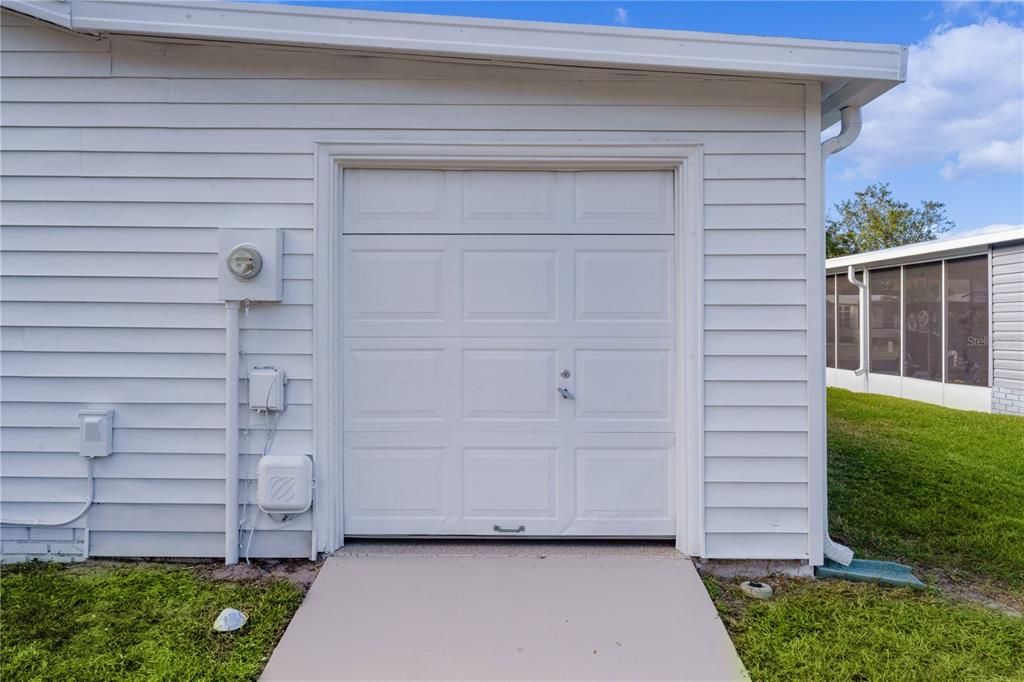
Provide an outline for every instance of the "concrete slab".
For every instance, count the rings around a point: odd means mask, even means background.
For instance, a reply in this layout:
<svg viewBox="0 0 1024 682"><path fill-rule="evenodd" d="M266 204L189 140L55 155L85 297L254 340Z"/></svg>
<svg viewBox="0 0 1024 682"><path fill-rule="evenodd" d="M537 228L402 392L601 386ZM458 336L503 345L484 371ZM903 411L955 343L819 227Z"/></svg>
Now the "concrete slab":
<svg viewBox="0 0 1024 682"><path fill-rule="evenodd" d="M327 560L264 672L262 680L499 680L745 680L741 663L691 561L664 546L631 546L502 543L480 544L380 543L351 548Z"/></svg>

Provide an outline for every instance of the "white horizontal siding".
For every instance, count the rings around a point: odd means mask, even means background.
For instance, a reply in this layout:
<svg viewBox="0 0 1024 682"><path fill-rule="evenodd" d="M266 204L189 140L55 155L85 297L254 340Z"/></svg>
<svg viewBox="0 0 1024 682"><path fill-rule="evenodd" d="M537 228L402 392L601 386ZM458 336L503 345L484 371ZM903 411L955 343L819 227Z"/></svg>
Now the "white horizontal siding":
<svg viewBox="0 0 1024 682"><path fill-rule="evenodd" d="M412 129L450 129L456 120L462 129L493 130L497 120L508 130L603 130L620 126L626 117L637 130L663 130L670 119L678 121L674 127L697 131L802 131L804 115L802 107L664 106L646 109L629 105L582 106L563 104L524 107L486 104L449 105L381 104L240 104L66 103L29 103L17 102L0 105L0 114L9 125L22 127L85 126L96 128L144 127L163 128L307 129L344 127Z"/></svg>
<svg viewBox="0 0 1024 682"><path fill-rule="evenodd" d="M739 405L750 406L805 406L807 402L807 383L803 381L753 381L734 380L730 381L706 381L705 386L705 406L735 406Z"/></svg>
<svg viewBox="0 0 1024 682"><path fill-rule="evenodd" d="M243 366L269 364L286 369L288 409L281 419L273 453L312 454L312 254L314 143L327 140L422 140L462 142L565 142L698 143L704 148L705 337L706 551L714 556L803 558L807 551L807 297L805 273L805 93L802 85L769 81L627 73L600 69L544 69L339 54L326 51L202 44L177 44L77 36L4 11L2 42L3 251L0 266L3 307L3 427L5 514L57 515L71 510L83 491L75 425L79 406L115 408L115 456L96 462L98 504L87 518L94 555L221 556L222 551L223 309L216 299L217 227L285 228L284 297L282 304L253 306L242 319ZM310 542L308 513L287 527L258 532L252 546L256 556L305 556ZM264 432L256 422L242 439L244 452L258 453ZM253 476L256 454L243 457L242 478Z"/></svg>
<svg viewBox="0 0 1024 682"><path fill-rule="evenodd" d="M317 140L329 140L339 137L338 128L275 130L273 135L258 135L252 131L229 128L195 128L186 130L132 127L106 128L55 126L49 128L8 126L0 134L5 150L20 151L65 151L134 153L138 152L267 154L292 153L299 149L309 149ZM702 132L699 137L708 155L757 154L802 154L805 148L803 132L735 132ZM512 139L554 143L565 142L565 133L558 131L470 130L434 130L430 136L432 140L458 142L504 141ZM694 135L666 124L666 131L622 131L627 117L612 130L580 131L572 138L584 141L688 143L694 141ZM345 140L403 140L417 137L408 129L385 129L345 129ZM763 223L784 222L784 218L794 215L794 207L778 206L764 209ZM760 223L750 222L758 217L758 210L740 207L732 215L745 215L751 219L738 222L739 227L761 227ZM727 210L721 206L717 211L707 211L706 215L714 216ZM802 216L799 223L788 221L783 228L802 223Z"/></svg>
<svg viewBox="0 0 1024 682"><path fill-rule="evenodd" d="M704 334L705 349L710 353L716 355L747 355L766 354L788 356L788 355L803 356L807 352L806 332L799 330L762 330L734 329L732 330L707 330Z"/></svg>
<svg viewBox="0 0 1024 682"><path fill-rule="evenodd" d="M706 553L709 558L752 559L788 559L806 555L808 551L807 532L761 532L746 533L724 532L709 532L706 541Z"/></svg>
<svg viewBox="0 0 1024 682"><path fill-rule="evenodd" d="M121 328L95 328L57 327L41 328L8 326L0 329L0 349L9 350L96 352L174 353L223 353L224 342L223 329L133 329L129 335ZM310 354L312 350L312 330L264 330L248 328L241 331L240 338L242 351L248 353Z"/></svg>
<svg viewBox="0 0 1024 682"><path fill-rule="evenodd" d="M805 457L708 457L705 462L705 479L709 482L793 482L806 483L808 479L808 463ZM803 519L806 521L806 512Z"/></svg>
<svg viewBox="0 0 1024 682"><path fill-rule="evenodd" d="M113 439L115 453L199 453L214 454L223 453L223 430L210 428L127 428L117 427ZM0 431L5 450L24 452L49 452L54 453L77 452L79 445L78 427L59 428L3 427ZM275 435L273 446L275 454L312 454L306 432L282 430ZM264 445L262 436L257 438L240 438L240 450L248 455L262 452Z"/></svg>
<svg viewBox="0 0 1024 682"><path fill-rule="evenodd" d="M118 453L117 461L111 458L97 459L94 464L97 476L108 478L135 478L215 480L223 480L223 454L194 453ZM64 478L80 478L84 472L82 458L76 453L57 453L15 452L11 451L4 454L4 475L15 478L47 477ZM245 474L255 475L259 454L242 456L239 469Z"/></svg>
<svg viewBox="0 0 1024 682"><path fill-rule="evenodd" d="M224 413L199 404L120 404L117 411L117 423L119 428L156 429L185 428L224 429ZM77 427L79 403L29 403L5 402L4 411L0 418L2 426L42 427L47 428ZM278 430L309 430L312 424L312 409L310 405L292 404L275 420ZM250 424L255 428L263 428L264 418L239 408L240 425Z"/></svg>
<svg viewBox="0 0 1024 682"><path fill-rule="evenodd" d="M224 179L246 178L278 180L283 179L311 179L314 174L309 154L265 153L221 153L185 152L173 154L138 152L19 151L5 151L3 166L0 170L2 176L73 178L183 178L190 179L201 178ZM798 155L780 155L776 158L785 159Z"/></svg>
<svg viewBox="0 0 1024 682"><path fill-rule="evenodd" d="M706 457L739 457L762 456L768 457L799 456L808 449L807 434L803 432L748 432L708 431L705 436L705 449Z"/></svg>
<svg viewBox="0 0 1024 682"><path fill-rule="evenodd" d="M90 533L90 554L97 557L114 556L201 557L222 557L224 553L223 533L205 532L122 532L98 531ZM258 530L249 550L249 556L254 558L267 557L300 557L309 554L309 532L280 530L268 531Z"/></svg>
<svg viewBox="0 0 1024 682"><path fill-rule="evenodd" d="M65 402L69 396L81 396L83 402L108 404L115 403L138 403L143 404L190 403L209 405L224 404L224 383L222 379L139 378L80 378L52 377L45 380L21 377L1 377L0 386L4 393L4 401L33 402ZM312 404L312 381L288 380L286 389L288 404Z"/></svg>
<svg viewBox="0 0 1024 682"><path fill-rule="evenodd" d="M992 249L992 284L993 338L991 346L993 354L993 385L1024 389L1024 244Z"/></svg>

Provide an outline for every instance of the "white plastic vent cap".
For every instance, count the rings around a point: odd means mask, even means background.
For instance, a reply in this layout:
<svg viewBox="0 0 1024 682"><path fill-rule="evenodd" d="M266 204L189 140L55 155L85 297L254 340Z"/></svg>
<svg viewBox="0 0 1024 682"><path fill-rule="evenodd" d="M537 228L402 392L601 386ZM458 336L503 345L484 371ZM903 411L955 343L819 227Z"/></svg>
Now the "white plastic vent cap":
<svg viewBox="0 0 1024 682"><path fill-rule="evenodd" d="M312 463L309 457L303 455L293 456L269 455L261 458L258 465L257 504L260 509L269 514L296 514L304 512L311 507L313 490Z"/></svg>

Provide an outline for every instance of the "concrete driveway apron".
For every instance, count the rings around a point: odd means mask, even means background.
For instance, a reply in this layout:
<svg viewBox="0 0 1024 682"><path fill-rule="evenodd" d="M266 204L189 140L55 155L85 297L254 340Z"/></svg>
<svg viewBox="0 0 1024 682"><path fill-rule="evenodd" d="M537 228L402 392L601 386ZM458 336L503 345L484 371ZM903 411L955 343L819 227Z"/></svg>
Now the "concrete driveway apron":
<svg viewBox="0 0 1024 682"><path fill-rule="evenodd" d="M262 680L678 680L745 680L743 667L692 562L664 543L573 543L515 542L466 543L410 542L352 544L327 560L263 673Z"/></svg>

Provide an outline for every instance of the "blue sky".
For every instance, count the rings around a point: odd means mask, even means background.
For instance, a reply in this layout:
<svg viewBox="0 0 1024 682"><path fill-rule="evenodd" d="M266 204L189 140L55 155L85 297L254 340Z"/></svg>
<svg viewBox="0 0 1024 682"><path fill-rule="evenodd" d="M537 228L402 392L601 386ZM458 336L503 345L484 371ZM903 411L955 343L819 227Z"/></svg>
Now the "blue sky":
<svg viewBox="0 0 1024 682"><path fill-rule="evenodd" d="M860 141L828 163L827 201L830 206L874 181L890 182L897 197L913 203L930 200L943 201L960 234L998 225L1024 225L1024 3L846 2L432 2L302 1L293 3L387 11L548 21L827 39L911 44L908 82L865 108L865 127Z"/></svg>

